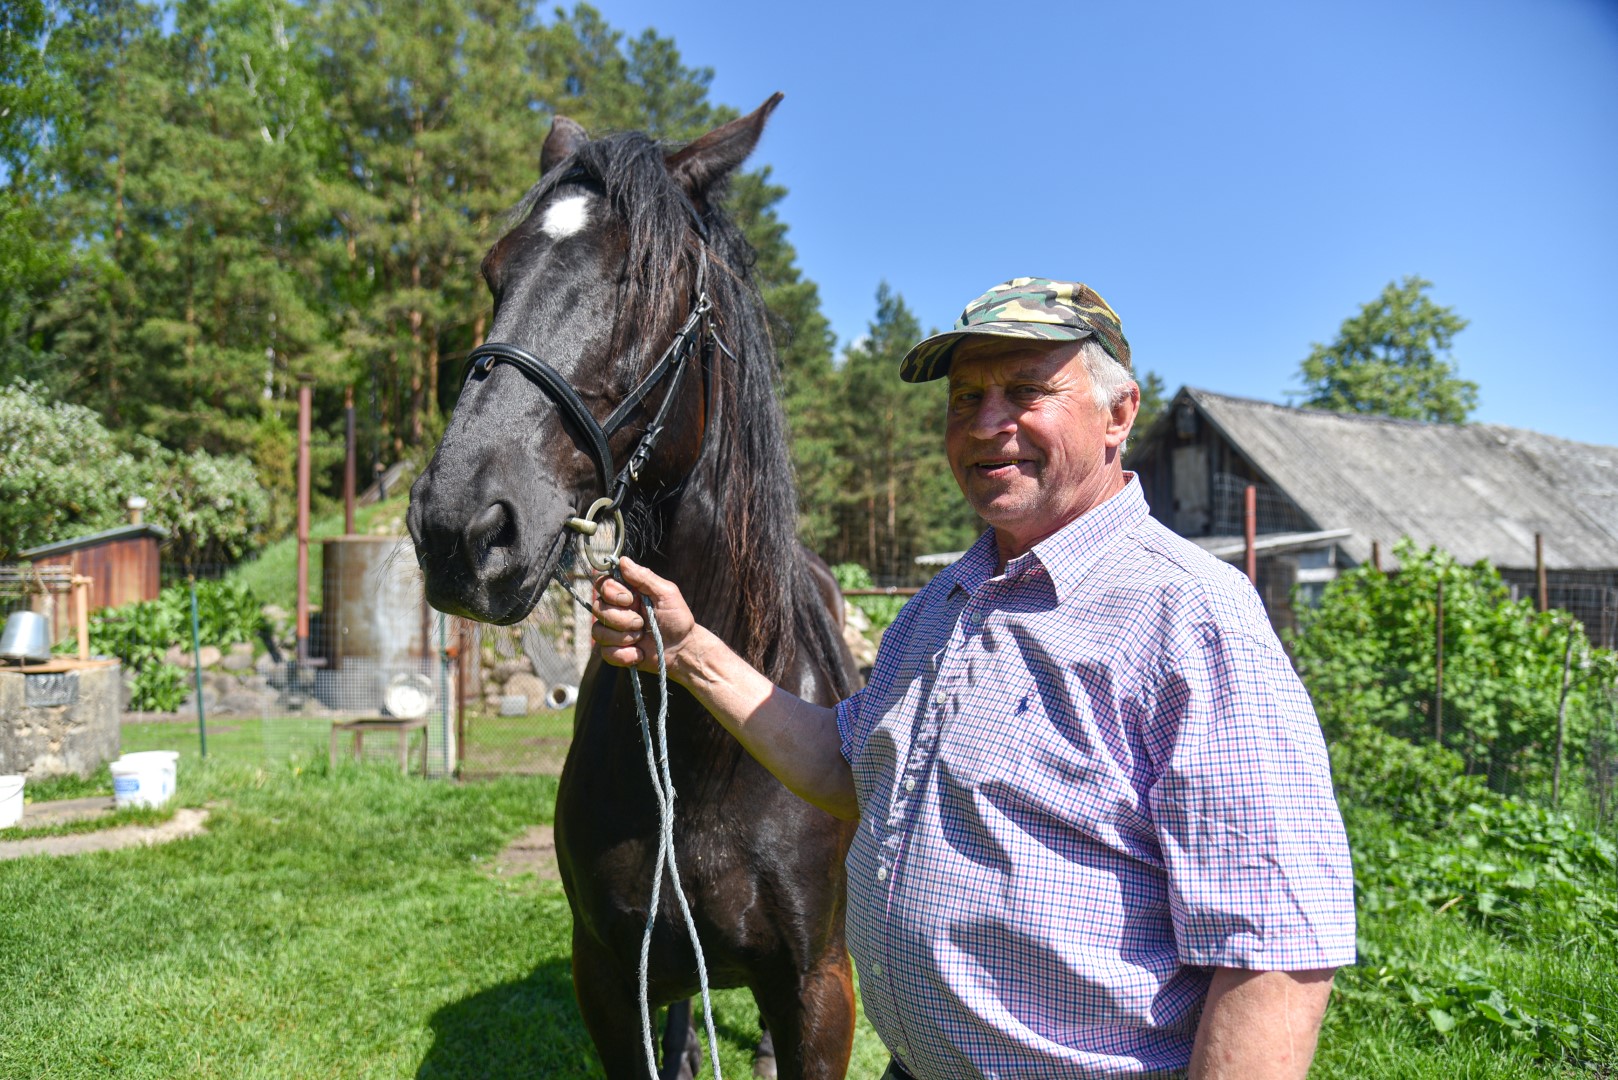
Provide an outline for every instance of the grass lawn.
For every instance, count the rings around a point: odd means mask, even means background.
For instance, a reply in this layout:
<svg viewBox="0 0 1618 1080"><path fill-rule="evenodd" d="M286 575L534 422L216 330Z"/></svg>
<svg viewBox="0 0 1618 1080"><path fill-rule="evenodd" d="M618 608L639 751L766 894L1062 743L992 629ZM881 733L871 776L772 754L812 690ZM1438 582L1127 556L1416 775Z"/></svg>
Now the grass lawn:
<svg viewBox="0 0 1618 1080"><path fill-rule="evenodd" d="M208 762L198 759L195 730L174 724L127 724L124 748L181 750L179 804L212 808L208 835L160 847L63 858L36 857L0 863L0 974L0 1077L591 1077L600 1075L573 1001L569 970L569 913L559 883L491 875L494 855L532 824L550 822L557 781L550 775L513 776L459 785L402 778L385 763L326 767L323 742L265 766L265 737L254 722L233 722L235 729L210 734ZM1469 965L1498 984L1516 1007L1538 1016L1592 1014L1592 1036L1581 1053L1539 1058L1504 1031L1442 1035L1371 965L1344 974L1326 1025L1315 1077L1464 1078L1613 1075L1618 953L1612 934L1552 940L1486 933L1451 912L1361 919L1362 948L1419 968ZM747 1077L758 1019L744 990L716 995L725 1075ZM850 1077L875 1078L886 1062L879 1042L862 1020ZM567 714L549 714L541 732L529 721L513 728L547 739L566 739ZM32 796L86 794L92 783L29 789Z"/></svg>
<svg viewBox="0 0 1618 1080"><path fill-rule="evenodd" d="M326 769L323 746L305 760L264 768L262 739L250 723L209 739L210 760L199 761L194 731L171 724L126 725L124 749L181 749L179 804L212 806L208 835L159 847L68 858L36 857L0 863L0 976L8 1000L0 1013L0 1077L590 1077L600 1075L570 990L569 911L559 883L497 879L487 871L493 856L530 825L550 822L556 782L552 776L525 776L458 784L406 780L382 764ZM716 995L723 1067L727 1076L748 1077L758 1019L745 990ZM863 1028L851 1075L876 1077L886 1059L873 1033Z"/></svg>

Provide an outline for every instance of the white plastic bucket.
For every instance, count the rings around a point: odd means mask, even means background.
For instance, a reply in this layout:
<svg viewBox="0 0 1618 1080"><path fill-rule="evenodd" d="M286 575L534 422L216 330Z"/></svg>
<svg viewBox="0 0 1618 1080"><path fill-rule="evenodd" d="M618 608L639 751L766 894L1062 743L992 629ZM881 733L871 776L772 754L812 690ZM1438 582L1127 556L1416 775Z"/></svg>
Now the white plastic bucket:
<svg viewBox="0 0 1618 1080"><path fill-rule="evenodd" d="M18 824L23 817L24 800L23 796L25 779L21 774L0 775L0 829Z"/></svg>
<svg viewBox="0 0 1618 1080"><path fill-rule="evenodd" d="M178 751L145 751L125 755L110 765L114 784L115 806L121 808L131 806L156 807L165 804L173 794L176 786Z"/></svg>

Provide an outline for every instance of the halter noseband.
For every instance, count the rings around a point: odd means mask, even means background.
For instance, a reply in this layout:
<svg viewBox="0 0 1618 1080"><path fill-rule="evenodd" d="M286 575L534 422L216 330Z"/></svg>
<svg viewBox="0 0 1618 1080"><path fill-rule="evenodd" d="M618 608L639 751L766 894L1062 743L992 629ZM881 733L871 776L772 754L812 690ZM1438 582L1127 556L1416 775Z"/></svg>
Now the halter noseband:
<svg viewBox="0 0 1618 1080"><path fill-rule="evenodd" d="M701 349L703 338L719 341L713 336L710 315L712 304L705 287L708 230L692 202L680 194L699 238L695 297L691 310L657 363L603 422L598 422L568 380L534 353L512 343L489 342L474 349L467 355L470 362L466 381L487 376L496 363L510 363L539 388L584 438L586 451L593 460L604 497L593 503L583 518L570 519L570 526L587 535L594 533L597 514L618 513L631 484L640 480L640 472L649 458L688 369L687 360ZM665 376L671 380L661 402L621 470L615 472L609 439L626 425L632 413ZM616 535L620 550L624 539L621 518Z"/></svg>

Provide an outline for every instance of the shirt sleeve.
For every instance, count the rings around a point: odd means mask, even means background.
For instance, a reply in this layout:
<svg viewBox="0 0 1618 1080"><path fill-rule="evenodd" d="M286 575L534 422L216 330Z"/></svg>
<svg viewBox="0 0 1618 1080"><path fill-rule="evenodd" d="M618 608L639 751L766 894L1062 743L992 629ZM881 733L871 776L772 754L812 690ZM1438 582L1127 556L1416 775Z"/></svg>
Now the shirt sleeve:
<svg viewBox="0 0 1618 1080"><path fill-rule="evenodd" d="M1148 799L1168 876L1170 904L1179 957L1184 964L1263 970L1302 970L1340 967L1355 962L1353 879L1346 838L1332 788L1325 745L1311 702L1277 641L1205 624L1163 668L1150 709L1154 740L1168 749Z"/></svg>

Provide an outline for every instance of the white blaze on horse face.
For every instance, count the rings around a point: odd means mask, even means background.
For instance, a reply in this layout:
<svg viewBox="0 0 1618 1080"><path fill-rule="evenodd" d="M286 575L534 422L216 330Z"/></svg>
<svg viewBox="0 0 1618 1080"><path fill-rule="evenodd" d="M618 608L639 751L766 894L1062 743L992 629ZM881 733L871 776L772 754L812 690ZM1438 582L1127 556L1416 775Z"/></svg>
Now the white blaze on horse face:
<svg viewBox="0 0 1618 1080"><path fill-rule="evenodd" d="M589 223L589 195L579 194L557 200L546 208L541 224L542 233L554 240L560 240L578 233Z"/></svg>

